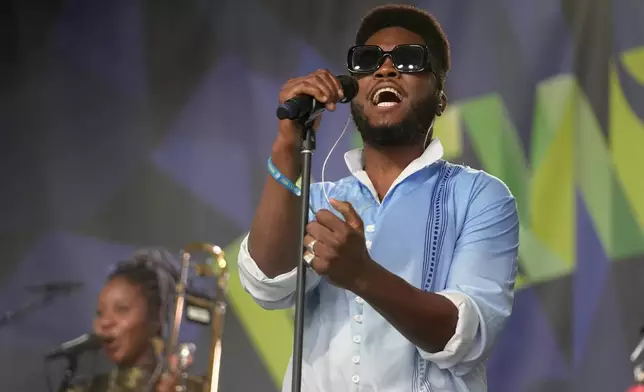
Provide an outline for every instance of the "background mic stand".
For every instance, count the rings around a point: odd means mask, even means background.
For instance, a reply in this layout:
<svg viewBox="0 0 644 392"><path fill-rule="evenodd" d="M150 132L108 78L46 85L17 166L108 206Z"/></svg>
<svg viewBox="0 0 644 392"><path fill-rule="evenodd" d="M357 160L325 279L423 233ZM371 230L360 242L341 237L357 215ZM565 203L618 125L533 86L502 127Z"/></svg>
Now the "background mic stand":
<svg viewBox="0 0 644 392"><path fill-rule="evenodd" d="M53 301L57 297L56 293L52 292L44 292L43 295L35 299L25 303L16 309L7 311L0 315L0 327L1 327L10 323L14 320L40 308L44 307Z"/></svg>
<svg viewBox="0 0 644 392"><path fill-rule="evenodd" d="M298 247L299 263L297 267L296 299L292 370L292 392L300 392L302 383L302 361L304 317L304 307L306 283L306 271L309 266L303 259L304 245L304 236L308 222L309 200L311 177L311 169L312 155L316 145L314 126L315 119L322 111L313 112L302 122L303 128L301 150L303 160L301 170L301 220L299 236L297 243Z"/></svg>
<svg viewBox="0 0 644 392"><path fill-rule="evenodd" d="M63 377L60 383L59 387L57 391L60 392L64 392L68 391L71 386L71 383L76 372L78 365L78 357L75 353L67 356L66 355L67 365L63 374Z"/></svg>
<svg viewBox="0 0 644 392"><path fill-rule="evenodd" d="M22 304L17 309L6 311L0 315L0 327L1 327L10 323L14 320L24 316L40 308L43 308L50 304L56 297L70 294L77 289L83 287L83 284L79 282L53 282L34 286L29 286L25 287L26 291L40 294L37 298Z"/></svg>

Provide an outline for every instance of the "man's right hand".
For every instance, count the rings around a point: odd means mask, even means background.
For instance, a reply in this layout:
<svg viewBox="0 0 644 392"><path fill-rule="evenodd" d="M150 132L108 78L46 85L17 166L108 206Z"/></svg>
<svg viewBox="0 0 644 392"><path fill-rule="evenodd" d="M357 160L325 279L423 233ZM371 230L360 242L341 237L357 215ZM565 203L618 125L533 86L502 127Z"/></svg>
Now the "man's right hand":
<svg viewBox="0 0 644 392"><path fill-rule="evenodd" d="M318 101L325 104L327 110L334 111L336 107L336 103L341 100L344 96L341 84L333 74L326 70L319 70L308 75L288 80L283 86L279 95L279 103L282 104L288 100L300 94L310 95ZM279 133L278 142L283 142L294 145L298 145L301 135L301 127L299 121L289 120L280 120L279 125ZM318 127L321 117L322 116L318 116L315 123L314 128Z"/></svg>
<svg viewBox="0 0 644 392"><path fill-rule="evenodd" d="M297 249L298 239L302 234L298 223L301 217L301 200L267 174L267 178L253 222L248 241L248 250L251 257L263 273L271 279L292 270L297 266L302 256L302 251ZM308 95L325 105L328 110L334 111L337 104L344 96L341 84L333 74L325 70L319 70L306 76L292 79L284 84L279 95L280 105L300 94ZM279 131L271 153L272 162L280 173L295 184L301 172L302 155L300 151L302 132L300 121L286 120L279 120ZM321 116L317 116L313 129L317 128Z"/></svg>

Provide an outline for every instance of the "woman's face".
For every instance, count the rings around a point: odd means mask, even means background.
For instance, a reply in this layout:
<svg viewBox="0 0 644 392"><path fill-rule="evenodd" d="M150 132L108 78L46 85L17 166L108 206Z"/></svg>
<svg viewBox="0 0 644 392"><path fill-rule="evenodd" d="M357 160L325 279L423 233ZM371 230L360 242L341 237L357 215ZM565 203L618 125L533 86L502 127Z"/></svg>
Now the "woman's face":
<svg viewBox="0 0 644 392"><path fill-rule="evenodd" d="M147 303L138 286L121 277L117 277L107 282L99 297L96 317L94 321L94 332L99 335L105 337L104 349L109 358L114 362L120 365L133 365L140 364L150 349L150 339L152 335L152 328L149 316Z"/></svg>

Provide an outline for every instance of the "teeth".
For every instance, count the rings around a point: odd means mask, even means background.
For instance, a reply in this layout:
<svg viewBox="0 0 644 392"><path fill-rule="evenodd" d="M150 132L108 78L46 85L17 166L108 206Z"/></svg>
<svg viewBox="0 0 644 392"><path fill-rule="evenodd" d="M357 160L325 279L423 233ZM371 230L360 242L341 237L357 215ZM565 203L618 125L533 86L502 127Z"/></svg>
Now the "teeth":
<svg viewBox="0 0 644 392"><path fill-rule="evenodd" d="M384 92L390 92L395 94L399 100L402 100L402 96L398 91L393 88L389 87L384 87L386 88L381 88L377 90L373 97L373 103L378 106L391 106L397 104L394 102L385 102L379 103L379 99L380 95Z"/></svg>
<svg viewBox="0 0 644 392"><path fill-rule="evenodd" d="M376 106L381 107L389 107L397 105L399 103L393 102L381 102L376 105Z"/></svg>

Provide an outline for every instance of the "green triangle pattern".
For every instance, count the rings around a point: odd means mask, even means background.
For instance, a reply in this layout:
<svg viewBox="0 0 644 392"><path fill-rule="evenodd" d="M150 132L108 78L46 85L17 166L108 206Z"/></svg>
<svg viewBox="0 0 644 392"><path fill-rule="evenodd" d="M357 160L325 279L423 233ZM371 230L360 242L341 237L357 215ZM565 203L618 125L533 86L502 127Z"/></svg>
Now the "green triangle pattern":
<svg viewBox="0 0 644 392"><path fill-rule="evenodd" d="M526 225L530 225L528 191L530 174L518 135L508 116L501 98L498 94L493 94L480 98L467 101L459 105L463 119L466 125L466 129L479 158L487 172L500 178L511 190L517 201L521 221Z"/></svg>
<svg viewBox="0 0 644 392"><path fill-rule="evenodd" d="M613 260L640 254L644 249L644 236L635 219L620 183L616 177L615 169L598 123L590 105L576 84L574 95L578 113L576 126L577 142L577 177L580 189L598 235L608 256Z"/></svg>

